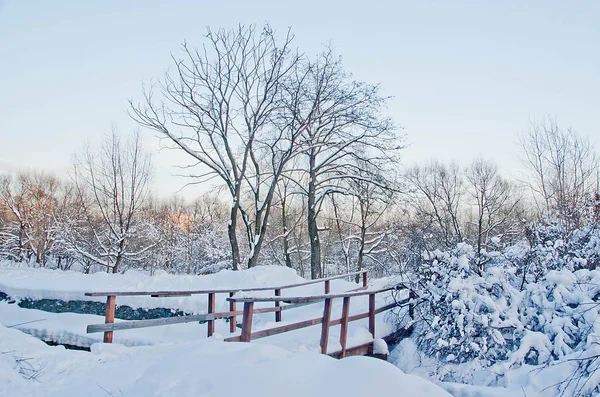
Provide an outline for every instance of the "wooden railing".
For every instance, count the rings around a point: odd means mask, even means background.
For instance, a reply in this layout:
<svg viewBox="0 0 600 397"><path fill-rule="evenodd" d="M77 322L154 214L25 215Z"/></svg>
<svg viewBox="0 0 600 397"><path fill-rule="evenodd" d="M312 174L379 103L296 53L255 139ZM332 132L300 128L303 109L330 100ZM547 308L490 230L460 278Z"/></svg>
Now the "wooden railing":
<svg viewBox="0 0 600 397"><path fill-rule="evenodd" d="M248 342L252 340L295 330L315 325L322 324L320 344L321 352L335 357L342 358L348 354L347 342L348 326L350 322L368 318L368 329L375 340L375 315L399 306L409 305L409 314L413 314L414 295L410 294L408 298L388 304L376 309L375 300L376 294L397 290L407 289L402 283L394 286L375 290L368 290L357 292L350 291L343 293L296 297L230 297L227 301L244 303L243 318L241 335L227 338L224 341L235 341ZM254 309L254 304L258 302L283 302L293 304L315 303L324 300L323 316L299 322L254 332L252 332L253 313L258 313L260 309ZM341 325L340 336L341 351L329 353L327 351L330 326ZM368 311L364 313L349 315L350 303L350 298L368 295ZM341 318L333 320L331 319L332 303L333 299L343 299ZM352 354L363 354L372 353L373 341L365 344L352 347Z"/></svg>
<svg viewBox="0 0 600 397"><path fill-rule="evenodd" d="M106 296L105 324L93 324L87 326L87 333L104 332L103 342L112 343L114 331L132 329L198 321L207 321L207 337L213 336L216 319L229 318L230 326L230 333L236 332L236 317L245 313L236 309L236 301L232 300L237 292L247 292L274 291L275 297L281 297L282 290L320 283L324 284L324 294L330 294L330 282L333 280L362 275L362 286L352 291L367 289L367 271L360 271L347 274L312 280L300 283L269 287L230 289L198 290L163 291L148 291L92 292L85 293L85 296ZM114 323L117 296L183 297L183 296L201 295L205 293L208 297L207 313L145 320L130 320ZM275 312L275 321L279 323L282 319L282 311L307 304L286 305L281 307L280 302L289 300L283 296L280 300L274 300L274 307L253 309L253 313L260 313ZM229 311L215 313L216 294L228 294Z"/></svg>

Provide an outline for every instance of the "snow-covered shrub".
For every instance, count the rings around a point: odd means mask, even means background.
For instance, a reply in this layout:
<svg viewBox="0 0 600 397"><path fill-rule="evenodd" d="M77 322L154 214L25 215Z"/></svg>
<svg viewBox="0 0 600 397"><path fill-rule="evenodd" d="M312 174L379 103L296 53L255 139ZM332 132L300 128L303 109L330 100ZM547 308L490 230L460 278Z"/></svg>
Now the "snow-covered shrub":
<svg viewBox="0 0 600 397"><path fill-rule="evenodd" d="M434 251L424 258L424 265L418 274L417 295L424 301L417 306L418 316L421 320L418 330L420 341L426 353L447 362L466 362L476 358L486 360L488 364L505 359L522 327L518 320L518 312L521 296L509 283L511 268L490 267L480 276L475 269L475 253L470 245L460 244L448 252Z"/></svg>
<svg viewBox="0 0 600 397"><path fill-rule="evenodd" d="M523 292L523 300L519 309L519 321L526 329L518 341L518 349L509 353L508 359L492 366L491 371L501 375L524 364L543 365L564 365L564 375L557 387L567 395L587 396L596 395L600 392L600 377L596 374L600 367L600 283L600 271L584 269L573 271L565 269L550 271L537 282L528 283Z"/></svg>
<svg viewBox="0 0 600 397"><path fill-rule="evenodd" d="M477 268L477 262L473 248L465 244L458 244L455 248L444 251L436 250L423 256L421 267L412 274L413 287L420 300L417 309L418 316L415 337L421 352L441 363L431 368L430 374L442 379L471 381L472 372L466 371L465 367L481 369L495 375L487 378L497 382L505 374L524 365L535 366L566 364L565 379L579 379L574 383L569 381L563 389L575 394L587 395L599 391L600 377L593 375L600 366L600 356L592 352L600 351L600 270L596 270L600 249L599 229L591 227L572 232L565 237L549 226L536 231L539 244L531 246L520 244L508 247L486 259L486 266L482 273Z"/></svg>
<svg viewBox="0 0 600 397"><path fill-rule="evenodd" d="M519 272L527 282L534 282L551 270L567 269L572 271L585 268L592 269L600 265L600 228L593 223L585 227L567 233L559 224L535 225L526 228L526 235L530 249L526 252L516 254L522 265Z"/></svg>

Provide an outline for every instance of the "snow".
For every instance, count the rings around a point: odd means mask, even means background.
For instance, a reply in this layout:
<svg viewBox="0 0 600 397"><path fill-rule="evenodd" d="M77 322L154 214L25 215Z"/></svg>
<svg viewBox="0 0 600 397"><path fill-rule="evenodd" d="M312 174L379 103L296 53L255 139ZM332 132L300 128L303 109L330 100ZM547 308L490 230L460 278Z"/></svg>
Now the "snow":
<svg viewBox="0 0 600 397"><path fill-rule="evenodd" d="M84 274L80 272L9 266L9 262L2 262L0 266L0 291L17 300L28 298L33 300L44 299L105 301L105 297L85 297L84 292L131 291L192 290L233 289L287 285L305 282L304 278L298 276L294 270L281 266L261 266L239 272L228 270L223 270L215 274L201 276L187 275L175 275L160 271L152 276L139 271L131 270L121 274L104 273ZM206 312L208 298L204 295L196 295L189 297L153 298L149 296L117 297L117 305L126 305L136 308L151 308L160 307L178 309L186 312L201 313ZM281 291L284 296L323 292L323 286L315 284ZM334 279L331 283L331 291L336 292L355 288L356 284ZM217 311L227 311L227 304L224 299L217 299ZM273 295L268 291L263 293L253 293L253 295Z"/></svg>
<svg viewBox="0 0 600 397"><path fill-rule="evenodd" d="M389 350L387 344L383 339L379 338L373 341L373 353L378 354L389 354Z"/></svg>
<svg viewBox="0 0 600 397"><path fill-rule="evenodd" d="M416 307L417 317L423 320L416 322L414 335L400 343L390 354L389 360L405 372L419 375L437 382L454 396L598 396L600 388L600 272L597 267L585 268L589 263L598 263L600 253L593 237L600 232L596 229L585 233L558 238L542 239L543 243L529 247L518 244L503 249L500 255L489 256L484 269L478 270L473 248L464 243L443 251L435 250L425 256L419 271L410 276L415 293L424 303ZM399 322L406 324L406 319L399 318Z"/></svg>
<svg viewBox="0 0 600 397"><path fill-rule="evenodd" d="M469 246L463 245L451 252L434 251L429 259L433 269L440 267L418 293L419 300L430 296L437 304L435 313L425 313L430 325L425 334L415 322L416 332L391 351L388 363L364 357L348 358L338 361L319 354L320 325L251 341L250 345L221 341L230 335L227 321L216 320L214 337L206 339L207 325L196 322L114 332L114 345L101 344L102 334L86 334L86 325L105 322L102 316L47 312L21 308L16 303L0 302L0 396L53 395L71 396L82 390L88 395L196 395L217 396L226 394L311 396L316 395L379 395L420 396L505 397L517 395L551 397L582 392L592 396L600 380L600 307L597 302L600 290L600 270L549 270L538 281L525 283L522 290L510 283L515 274L509 266L489 266L481 275L473 271L473 257ZM82 296L87 291L221 289L284 285L305 281L293 271L284 267L270 266L236 272L225 271L205 276L178 276L160 273L152 277L140 272L84 275L80 273L0 265L0 290L17 299L104 300ZM381 338L396 329L386 313L376 316L375 341L368 331L368 319L351 322L348 331L348 347L373 341L375 353L387 353L388 347ZM117 303L143 308L164 307L199 313L206 312L206 296L172 298L118 297ZM253 332L322 316L323 302L282 311L283 321L276 324L273 313L254 314ZM323 284L317 284L281 291L287 296L323 293ZM65 344L91 347L91 353L71 351L45 345L39 339ZM350 315L367 312L368 298L364 296L351 299ZM376 289L402 281L397 276L369 280L369 288ZM340 326L330 329L328 352L340 351L339 336ZM335 280L330 284L334 292L357 288L354 282ZM581 362L590 364L583 375L588 384L564 383L570 379L582 379ZM376 306L380 307L392 301L391 294L378 294ZM339 318L342 304L341 298L333 301L332 318ZM217 296L217 311L229 309L223 293ZM244 294L271 296L273 291ZM257 303L255 307L271 307L273 303ZM416 310L430 310L423 305Z"/></svg>
<svg viewBox="0 0 600 397"><path fill-rule="evenodd" d="M17 303L0 302L0 396L86 396L225 396L235 395L258 396L359 396L382 395L444 397L450 396L443 389L420 377L406 374L394 366L381 360L365 357L353 357L337 360L319 353L320 327L311 327L246 343L223 342L223 337L228 336L229 325L224 321L215 321L216 331L212 338L206 338L206 325L195 323L180 324L114 332L114 344L99 343L103 334L85 334L87 324L104 322L101 316L67 313L53 313L21 308ZM304 281L289 269L276 267L265 267L239 272L221 272L212 276L196 277L160 275L150 277L138 272L128 272L121 275L99 274L91 275L51 270L5 267L0 267L0 289L17 299L39 299L46 298L80 300L84 291L222 288L286 284ZM255 314L254 331L323 315L321 302L283 312L284 323L274 323L273 313ZM351 322L348 334L348 347L373 340L367 329L367 321ZM380 337L394 330L383 315L377 315L375 349L379 353L387 353L387 346ZM367 311L368 300L367 296L352 298L350 314ZM91 347L91 352L67 350L61 346L48 346L39 338L65 344ZM329 351L339 350L339 327L331 327ZM332 290L341 291L357 287L354 283L337 280L331 284ZM155 307L168 299L129 298L140 301L137 305ZM294 293L323 293L321 284L290 290ZM184 298L175 298L174 306L181 309L205 308L201 305L184 303ZM376 280L371 287L378 288L394 280ZM333 313L341 312L341 301L334 300ZM378 306L389 302L390 296L380 296Z"/></svg>
<svg viewBox="0 0 600 397"><path fill-rule="evenodd" d="M394 366L381 360L365 357L351 357L339 360L313 352L294 353L276 346L250 343L227 343L214 338L190 342L150 346L128 347L117 344L93 344L91 353L67 350L62 347L51 347L32 337L0 325L0 395L8 397L19 396L88 396L207 396L283 396L289 397L328 396L362 397L374 395L393 395L401 397L450 397L443 389L417 376L405 374Z"/></svg>

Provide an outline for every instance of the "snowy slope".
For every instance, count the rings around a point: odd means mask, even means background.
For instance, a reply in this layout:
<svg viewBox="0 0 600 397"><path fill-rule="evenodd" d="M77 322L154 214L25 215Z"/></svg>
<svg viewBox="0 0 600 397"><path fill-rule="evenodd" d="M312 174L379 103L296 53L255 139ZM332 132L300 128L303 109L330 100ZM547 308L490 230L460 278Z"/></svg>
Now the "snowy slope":
<svg viewBox="0 0 600 397"><path fill-rule="evenodd" d="M61 347L50 347L38 340L13 329L0 326L0 395L4 397L31 396L55 396L68 397L85 395L90 397L121 396L203 396L207 397L226 396L284 396L288 397L331 396L359 397L392 395L400 397L446 397L451 396L440 388L418 377L405 374L392 365L380 360L364 357L355 357L339 360L315 353L293 353L275 346L249 343L227 343L211 339L194 342L137 347L126 347L119 345L93 344L91 353L66 350Z"/></svg>

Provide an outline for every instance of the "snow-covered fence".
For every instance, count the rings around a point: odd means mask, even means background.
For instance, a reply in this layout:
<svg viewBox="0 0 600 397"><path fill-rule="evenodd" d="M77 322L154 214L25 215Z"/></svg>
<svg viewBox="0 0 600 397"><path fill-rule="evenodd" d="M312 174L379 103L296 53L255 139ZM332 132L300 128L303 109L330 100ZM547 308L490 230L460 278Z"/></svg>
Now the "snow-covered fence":
<svg viewBox="0 0 600 397"><path fill-rule="evenodd" d="M241 335L227 338L224 341L235 341L248 342L252 340L295 330L315 325L322 324L321 339L320 338L321 353L340 358L350 355L359 355L372 354L375 340L375 315L399 306L409 306L409 313L413 314L414 297L409 293L409 298L398 301L376 308L375 301L376 294L384 293L389 291L408 290L402 283L394 286L372 290L365 289L366 285L366 277L365 284L360 291L350 291L342 293L309 296L287 297L276 296L268 297L231 297L226 300L235 303L239 302L244 303L243 318ZM254 304L258 302L275 302L275 304L288 303L287 307L315 303L324 301L323 316L252 333L252 322L254 313L260 313L262 309L254 309ZM359 320L368 318L368 328L373 340L367 343L347 348L348 323ZM349 315L350 301L351 297L358 297L367 295L369 299L369 308L367 312ZM327 353L330 326L341 325L340 336L341 351ZM331 321L332 300L342 298L343 302L341 318Z"/></svg>
<svg viewBox="0 0 600 397"><path fill-rule="evenodd" d="M355 276L362 276L362 287L352 291L367 289L367 271L361 271L298 283L279 286L235 289L191 290L169 291L141 291L87 292L84 296L106 296L105 323L88 325L87 333L104 332L104 343L112 343L114 331L158 326L171 324L204 321L208 322L207 333L208 338L214 334L214 323L216 319L228 318L230 325L230 333L236 332L236 317L245 313L236 309L236 301L232 299L236 293L247 292L274 291L275 297L280 297L282 290L320 283L324 284L324 294L330 294L330 281ZM201 294L208 296L208 304L207 313L174 317L144 320L132 320L115 323L116 296L140 296L163 297L183 297ZM281 306L279 302L288 298L273 301L275 306L271 308L254 309L254 313L260 313L275 312L275 321L280 322L282 318L281 311L301 306L302 304ZM217 294L224 294L229 296L229 311L215 313L215 302Z"/></svg>

